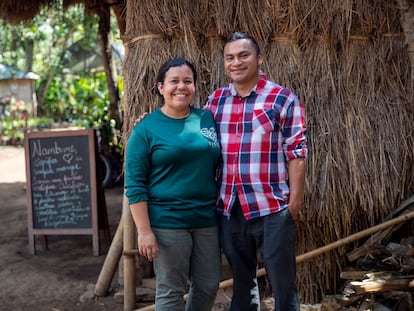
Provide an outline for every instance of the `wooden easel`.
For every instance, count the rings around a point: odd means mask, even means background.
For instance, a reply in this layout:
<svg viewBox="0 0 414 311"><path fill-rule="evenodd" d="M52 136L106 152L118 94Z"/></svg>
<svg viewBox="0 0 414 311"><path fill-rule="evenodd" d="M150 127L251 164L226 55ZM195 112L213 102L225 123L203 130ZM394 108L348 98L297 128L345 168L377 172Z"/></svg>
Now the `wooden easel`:
<svg viewBox="0 0 414 311"><path fill-rule="evenodd" d="M44 249L48 249L47 235L92 235L93 252L94 256L99 256L99 231L103 229L105 241L109 247L110 240L109 224L105 198L102 183L101 170L97 167L99 155L94 131L90 129L82 130L64 130L26 133L25 138L26 178L28 183L27 190L29 249L31 253L35 255L35 237L40 236ZM69 205L62 205L57 202L69 203ZM65 182L69 176L69 182Z"/></svg>
<svg viewBox="0 0 414 311"><path fill-rule="evenodd" d="M104 235L104 239L106 244L107 249L109 249L111 241L110 227L109 224L108 215L105 196L104 189L102 185L103 181L102 171L100 167L100 161L98 144L95 138L95 157L96 169L97 191L98 213L98 226L99 230L103 231Z"/></svg>
<svg viewBox="0 0 414 311"><path fill-rule="evenodd" d="M104 193L104 189L97 191L98 213L98 232L102 231L104 235L103 235L107 250L109 249L111 242L111 238L110 229L107 210L106 201ZM47 235L40 235L39 237L42 245L42 249L44 250L48 250L48 242ZM98 253L99 255L99 250Z"/></svg>

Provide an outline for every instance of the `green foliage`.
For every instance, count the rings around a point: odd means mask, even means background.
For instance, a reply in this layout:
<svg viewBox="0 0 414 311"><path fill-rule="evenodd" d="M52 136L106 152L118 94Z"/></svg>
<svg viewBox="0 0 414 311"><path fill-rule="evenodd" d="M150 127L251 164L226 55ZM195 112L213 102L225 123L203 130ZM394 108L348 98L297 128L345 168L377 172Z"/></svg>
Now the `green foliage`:
<svg viewBox="0 0 414 311"><path fill-rule="evenodd" d="M48 111L42 111L42 115L47 115L58 121L68 121L76 125L88 127L88 126L99 127L103 121L109 121L107 115L108 101L108 92L106 86L106 78L104 73L96 73L91 76L85 74L83 76L74 78L61 80L60 77L56 77L49 88L45 102L42 108Z"/></svg>
<svg viewBox="0 0 414 311"><path fill-rule="evenodd" d="M35 128L39 129L48 128L52 127L53 121L53 119L48 117L37 117L33 118L29 117L28 120L28 127L31 128Z"/></svg>
<svg viewBox="0 0 414 311"><path fill-rule="evenodd" d="M17 111L13 111L12 113L6 115L2 115L1 121L0 132L0 137L4 138L4 140L9 141L14 144L22 143L24 138L24 133L31 129L39 129L50 128L53 123L53 119L46 117L28 117L26 113Z"/></svg>
<svg viewBox="0 0 414 311"><path fill-rule="evenodd" d="M13 136L14 133L18 130L25 128L25 121L19 118L14 117L10 116L6 116L2 122L2 135L5 136Z"/></svg>
<svg viewBox="0 0 414 311"><path fill-rule="evenodd" d="M85 14L83 5L73 5L63 9L62 0L58 0L55 5L43 9L34 19L29 22L16 25L10 25L0 20L0 44L1 48L0 57L0 63L7 65L14 66L23 71L32 71L39 75L40 79L36 81L36 91L39 102L37 114L39 118L27 118L27 124L17 116L2 116L0 131L2 136L20 136L24 127L35 128L49 127L54 122L69 122L73 125L87 127L100 127L104 124L113 124L108 115L109 100L105 72L94 72L72 73L70 69L73 58L71 47L75 45L87 51L99 50L98 29L98 17ZM112 19L114 32L111 38L119 38L118 29L115 19ZM122 94L123 87L122 78L118 77L118 87ZM19 134L13 133L20 130Z"/></svg>

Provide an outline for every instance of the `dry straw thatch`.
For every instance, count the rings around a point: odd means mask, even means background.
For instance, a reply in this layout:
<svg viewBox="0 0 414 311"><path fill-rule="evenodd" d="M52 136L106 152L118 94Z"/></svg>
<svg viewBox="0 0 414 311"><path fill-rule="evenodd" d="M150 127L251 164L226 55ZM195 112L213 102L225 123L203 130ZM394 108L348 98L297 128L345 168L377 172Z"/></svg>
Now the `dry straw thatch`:
<svg viewBox="0 0 414 311"><path fill-rule="evenodd" d="M14 24L19 22L23 20L30 20L33 16L37 15L43 6L51 5L56 1L52 0L26 1L9 1L5 0L0 2L0 18L10 23ZM18 14L14 13L18 11Z"/></svg>
<svg viewBox="0 0 414 311"><path fill-rule="evenodd" d="M128 137L134 119L143 112L152 110L160 105L151 91L155 84L155 75L161 63L171 57L180 56L186 57L196 65L199 75L199 97L195 105L202 106L208 94L215 88L228 82L223 72L221 51L224 39L234 31L244 31L256 37L263 48L265 57L263 69L271 79L294 90L305 104L307 114L310 150L304 212L298 224L297 249L299 255L378 223L404 199L414 192L413 119L414 121L409 59L400 22L400 14L396 1L359 1L278 0L240 1L232 0L196 1L192 0L170 1L148 1L128 0L126 14L127 28L124 39L128 51L124 68L125 86L125 113L124 136ZM341 248L298 265L298 280L302 302L316 303L322 295L337 292L337 273L344 267L346 247Z"/></svg>
<svg viewBox="0 0 414 311"><path fill-rule="evenodd" d="M0 0L0 19L1 19L11 24L17 24L21 22L26 22L31 20L34 16L38 15L42 8L46 8L55 6L59 7L62 3L64 8L77 4L84 4L86 11L93 12L96 7L100 4L104 3L104 0L36 0L30 1L8 0ZM108 0L107 2L115 1L113 0Z"/></svg>

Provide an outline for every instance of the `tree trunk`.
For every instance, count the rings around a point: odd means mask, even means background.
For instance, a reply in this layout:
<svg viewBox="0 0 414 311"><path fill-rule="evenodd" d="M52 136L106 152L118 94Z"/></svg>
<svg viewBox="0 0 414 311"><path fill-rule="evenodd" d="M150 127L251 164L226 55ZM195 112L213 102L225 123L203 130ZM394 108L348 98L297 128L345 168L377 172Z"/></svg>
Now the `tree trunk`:
<svg viewBox="0 0 414 311"><path fill-rule="evenodd" d="M104 4L97 11L99 18L99 28L98 33L101 50L102 57L104 69L106 74L106 78L110 103L109 106L109 114L110 118L116 120L116 129L121 129L122 125L121 121L120 100L119 91L117 86L116 75L114 68L112 57L112 49L110 40L109 36L110 30L110 9L108 5Z"/></svg>
<svg viewBox="0 0 414 311"><path fill-rule="evenodd" d="M34 43L33 39L27 39L24 45L25 45L26 64L26 72L31 72L33 67L33 63L34 47Z"/></svg>
<svg viewBox="0 0 414 311"><path fill-rule="evenodd" d="M116 17L121 36L125 33L126 27L125 11L126 1L112 0L108 0L107 2L111 7Z"/></svg>
<svg viewBox="0 0 414 311"><path fill-rule="evenodd" d="M57 63L52 65L49 75L46 82L39 92L40 94L39 98L38 99L38 103L39 107L43 106L46 95L49 87L54 77L59 65L62 61L66 53L69 40L73 32L73 29L70 29L66 35L62 44L64 48L60 51L62 51L60 55L59 56L58 61Z"/></svg>

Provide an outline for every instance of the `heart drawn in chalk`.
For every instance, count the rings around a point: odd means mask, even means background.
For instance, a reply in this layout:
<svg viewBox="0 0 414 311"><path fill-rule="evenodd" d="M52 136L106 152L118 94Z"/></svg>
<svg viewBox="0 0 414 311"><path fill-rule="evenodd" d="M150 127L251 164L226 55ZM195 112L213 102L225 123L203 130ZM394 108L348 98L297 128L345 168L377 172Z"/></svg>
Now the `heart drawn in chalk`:
<svg viewBox="0 0 414 311"><path fill-rule="evenodd" d="M64 154L63 156L63 160L69 164L72 160L73 158L73 154L69 153L68 154Z"/></svg>

